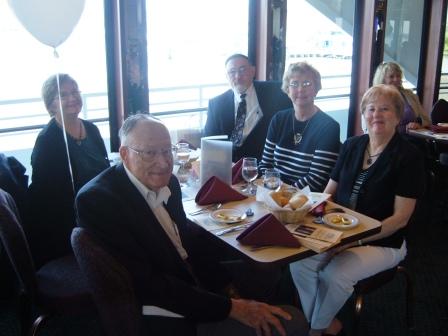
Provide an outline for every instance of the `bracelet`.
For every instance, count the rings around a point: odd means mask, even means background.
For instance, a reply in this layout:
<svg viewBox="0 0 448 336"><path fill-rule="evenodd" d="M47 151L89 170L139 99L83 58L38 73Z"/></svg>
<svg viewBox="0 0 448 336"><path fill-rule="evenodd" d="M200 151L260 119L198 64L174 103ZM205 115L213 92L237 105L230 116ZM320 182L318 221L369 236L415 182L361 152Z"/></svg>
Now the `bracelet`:
<svg viewBox="0 0 448 336"><path fill-rule="evenodd" d="M358 240L358 246L362 246L363 244L362 240L360 240L362 239Z"/></svg>

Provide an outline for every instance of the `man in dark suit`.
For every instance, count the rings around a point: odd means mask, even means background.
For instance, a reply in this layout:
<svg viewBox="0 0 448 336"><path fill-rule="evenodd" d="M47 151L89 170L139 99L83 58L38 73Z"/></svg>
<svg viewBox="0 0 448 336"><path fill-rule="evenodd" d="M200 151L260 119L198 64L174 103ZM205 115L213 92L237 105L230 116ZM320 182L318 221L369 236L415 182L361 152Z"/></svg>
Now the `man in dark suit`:
<svg viewBox="0 0 448 336"><path fill-rule="evenodd" d="M246 56L241 54L234 54L226 60L225 64L228 80L232 88L209 101L207 119L203 134L207 136L216 135L227 135L233 143L233 162L237 161L242 157L254 157L261 159L268 128L271 119L275 112L292 107L291 101L281 89L281 82L268 82L254 81L255 69ZM244 120L238 124L239 108L242 103L246 106ZM239 125L243 127L242 135L237 136Z"/></svg>
<svg viewBox="0 0 448 336"><path fill-rule="evenodd" d="M252 335L255 329L257 334L270 335L270 328L282 335L305 335L308 329L302 314L292 307L288 307L288 312L278 306L225 296L231 280L217 262L218 250L214 239L205 231L187 219L182 204L179 182L172 174L173 162L170 137L167 129L163 124L147 115L140 114L127 118L120 132L121 146L119 151L123 162L106 170L83 187L77 195L76 204L79 226L87 228L123 263L130 273L138 301L151 315L157 307L185 317L168 320L164 317L144 317L151 321L145 324L151 335L179 335L194 334L203 335Z"/></svg>

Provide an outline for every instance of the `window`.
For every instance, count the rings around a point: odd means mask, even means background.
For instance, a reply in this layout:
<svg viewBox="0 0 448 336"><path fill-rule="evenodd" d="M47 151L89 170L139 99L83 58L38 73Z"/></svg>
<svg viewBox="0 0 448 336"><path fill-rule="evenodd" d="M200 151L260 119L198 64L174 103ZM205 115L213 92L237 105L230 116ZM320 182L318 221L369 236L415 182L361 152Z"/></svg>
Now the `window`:
<svg viewBox="0 0 448 336"><path fill-rule="evenodd" d="M442 67L441 71L440 82L439 94L438 98L448 100L448 24L445 28L444 44L443 51Z"/></svg>
<svg viewBox="0 0 448 336"><path fill-rule="evenodd" d="M84 104L81 118L86 119L96 119L107 120L108 116L107 84L106 77L104 27L103 17L104 17L103 1L86 1L84 10L79 22L67 40L57 48L59 55L59 60L54 57L52 48L41 43L32 36L21 24L16 18L7 1L0 1L0 45L4 46L2 50L2 61L0 65L0 152L17 157L25 167L29 165L31 151L40 128L49 121L49 116L40 97L41 87L44 81L51 75L57 72L69 73L78 83L83 97ZM110 138L107 121L98 124L104 139Z"/></svg>
<svg viewBox="0 0 448 336"><path fill-rule="evenodd" d="M403 69L406 81L403 81L403 86L410 88L415 88L417 84L419 68L421 44L423 19L424 0L409 1L397 0L389 0L387 3L387 14L385 26L384 61L393 61L399 63Z"/></svg>
<svg viewBox="0 0 448 336"><path fill-rule="evenodd" d="M347 128L351 78L353 33L353 19L355 4L354 0L325 2L318 1L293 0L288 2L287 30L286 35L286 68L293 62L306 61L320 72L322 79L322 89L319 93L315 102L318 107L336 120L341 125L341 141L344 141L347 135Z"/></svg>
<svg viewBox="0 0 448 336"><path fill-rule="evenodd" d="M209 99L223 92L228 89L224 63L226 58L234 53L248 54L248 20L249 0L231 0L221 1L199 0L186 1L182 0L146 0L147 19L148 61L148 76L150 112L154 114L164 113L163 120L170 129L186 128L193 129L201 129L205 123L205 112ZM193 110L193 112L178 114L183 110Z"/></svg>

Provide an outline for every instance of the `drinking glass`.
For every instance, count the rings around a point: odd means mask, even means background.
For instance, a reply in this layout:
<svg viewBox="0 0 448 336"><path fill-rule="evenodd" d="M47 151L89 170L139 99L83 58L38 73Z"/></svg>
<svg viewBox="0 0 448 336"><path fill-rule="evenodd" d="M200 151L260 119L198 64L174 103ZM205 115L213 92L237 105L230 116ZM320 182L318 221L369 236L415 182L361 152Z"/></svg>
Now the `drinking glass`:
<svg viewBox="0 0 448 336"><path fill-rule="evenodd" d="M248 181L248 183L247 187L243 190L243 192L249 195L255 195L256 191L256 187L253 183L253 181L257 178L258 174L257 159L255 158L250 157L246 158L243 158L242 169L242 176L247 183Z"/></svg>
<svg viewBox="0 0 448 336"><path fill-rule="evenodd" d="M280 189L282 182L280 176L280 172L275 169L269 168L265 170L263 181L263 184L266 189L277 191Z"/></svg>
<svg viewBox="0 0 448 336"><path fill-rule="evenodd" d="M177 171L177 176L181 185L181 186L185 186L188 180L189 175L189 171L185 166L188 161L190 157L190 151L189 144L187 143L178 143L176 146L176 158L180 166L178 172Z"/></svg>

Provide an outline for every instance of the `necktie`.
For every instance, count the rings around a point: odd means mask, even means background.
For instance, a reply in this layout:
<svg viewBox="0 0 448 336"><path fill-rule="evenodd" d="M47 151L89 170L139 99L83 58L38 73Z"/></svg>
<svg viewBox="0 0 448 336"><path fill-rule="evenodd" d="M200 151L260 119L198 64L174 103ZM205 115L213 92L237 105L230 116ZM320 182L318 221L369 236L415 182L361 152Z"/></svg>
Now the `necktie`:
<svg viewBox="0 0 448 336"><path fill-rule="evenodd" d="M243 132L246 115L247 109L245 97L246 97L246 94L243 94L240 96L241 100L238 106L237 113L234 130L232 132L230 139L234 144L236 146L241 146L243 137Z"/></svg>

